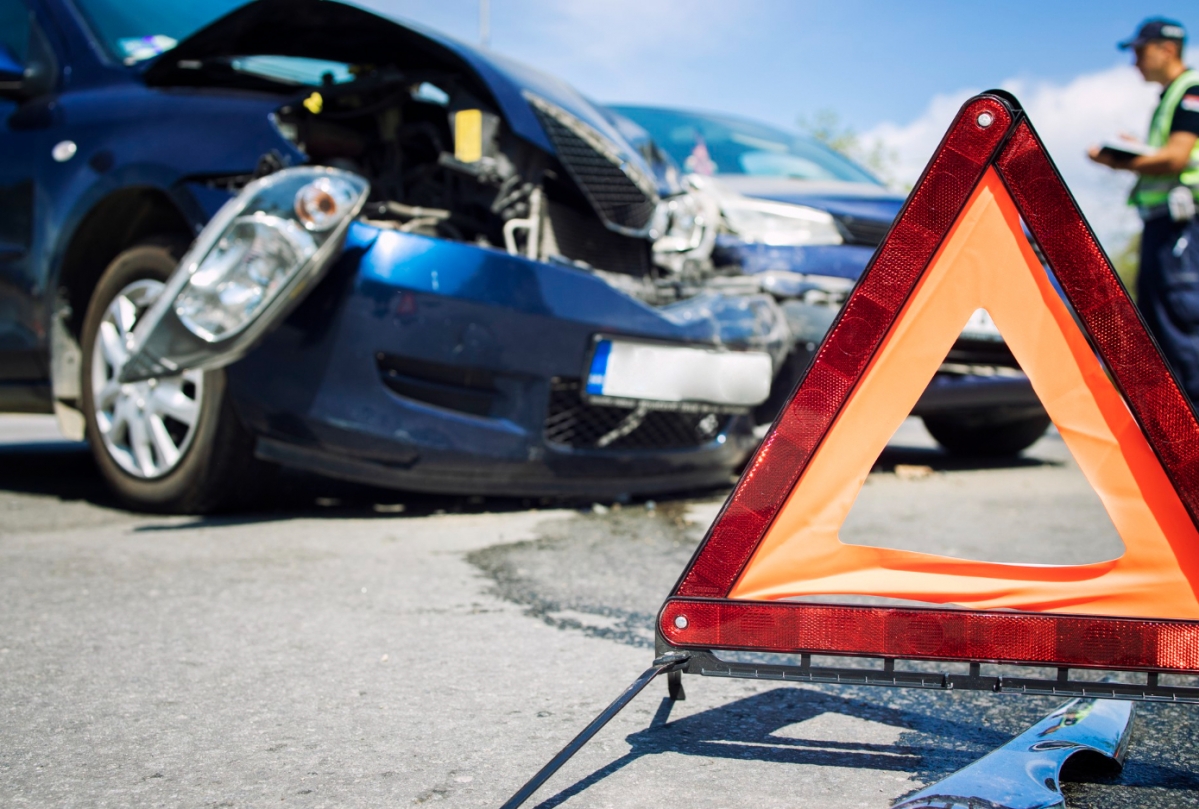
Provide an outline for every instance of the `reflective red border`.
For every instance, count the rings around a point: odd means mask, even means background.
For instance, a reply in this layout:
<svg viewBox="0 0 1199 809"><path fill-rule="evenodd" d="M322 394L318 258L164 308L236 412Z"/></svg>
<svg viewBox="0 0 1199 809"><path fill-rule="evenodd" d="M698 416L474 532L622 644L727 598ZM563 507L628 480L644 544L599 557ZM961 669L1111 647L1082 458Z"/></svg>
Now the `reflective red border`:
<svg viewBox="0 0 1199 809"><path fill-rule="evenodd" d="M1199 421L1110 263L1029 122L1022 120L995 162L996 170L1037 242L1091 340L1137 420L1193 521L1199 521Z"/></svg>
<svg viewBox="0 0 1199 809"><path fill-rule="evenodd" d="M669 643L680 648L743 650L784 653L807 653L932 660L988 662L1107 669L1167 671L1185 673L1199 671L1199 624L1193 622L1115 618L1020 612L847 606L843 605L671 599L660 614L660 631Z"/></svg>

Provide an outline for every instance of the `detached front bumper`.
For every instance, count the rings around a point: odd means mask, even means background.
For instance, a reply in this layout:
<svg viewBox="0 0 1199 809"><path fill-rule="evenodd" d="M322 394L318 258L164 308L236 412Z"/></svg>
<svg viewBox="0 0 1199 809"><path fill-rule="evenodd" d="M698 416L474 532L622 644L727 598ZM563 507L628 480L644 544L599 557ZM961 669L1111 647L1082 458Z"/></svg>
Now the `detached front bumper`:
<svg viewBox="0 0 1199 809"><path fill-rule="evenodd" d="M581 495L597 497L660 492L725 484L753 446L750 416L712 412L648 412L589 404L580 390L595 334L699 345L714 344L711 323L675 321L578 269L531 261L496 250L355 224L350 231L344 253L324 280L274 333L227 371L236 410L258 438L258 455L273 461L355 481L419 491L506 495Z"/></svg>

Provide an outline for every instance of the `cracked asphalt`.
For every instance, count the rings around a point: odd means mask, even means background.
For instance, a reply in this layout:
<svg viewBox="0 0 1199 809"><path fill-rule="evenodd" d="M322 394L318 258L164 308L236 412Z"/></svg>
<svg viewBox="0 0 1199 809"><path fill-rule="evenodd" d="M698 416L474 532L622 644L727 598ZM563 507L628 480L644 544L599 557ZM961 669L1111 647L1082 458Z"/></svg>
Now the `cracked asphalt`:
<svg viewBox="0 0 1199 809"><path fill-rule="evenodd" d="M205 519L131 514L109 500L84 448L56 440L49 420L2 415L0 438L0 806L249 807L498 806L651 662L653 617L726 493L702 492L682 498L553 508L519 501L417 496L302 478L286 479L262 512ZM1057 700L988 694L797 686L687 677L688 700L672 705L656 682L535 796L529 807L646 807L680 803L761 809L819 802L845 807L882 807L979 758L1058 705ZM841 534L848 541L1026 562L1079 562L1119 554L1120 541L1059 439L1050 435L1014 465L980 465L955 461L935 450L917 423L908 422L884 454ZM1199 722L1194 708L1154 704L1140 708L1125 771L1063 785L1071 807L1199 806Z"/></svg>

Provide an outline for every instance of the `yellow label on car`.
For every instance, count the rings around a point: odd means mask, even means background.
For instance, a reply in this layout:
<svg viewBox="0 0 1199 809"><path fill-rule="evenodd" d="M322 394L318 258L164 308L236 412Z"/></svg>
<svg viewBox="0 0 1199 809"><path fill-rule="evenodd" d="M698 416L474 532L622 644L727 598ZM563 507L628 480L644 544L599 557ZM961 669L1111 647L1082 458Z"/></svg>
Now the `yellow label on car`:
<svg viewBox="0 0 1199 809"><path fill-rule="evenodd" d="M320 114L323 108L323 98L319 92L314 92L302 102L303 106L312 114Z"/></svg>
<svg viewBox="0 0 1199 809"><path fill-rule="evenodd" d="M480 160L482 156L482 111L475 109L458 111L454 116L455 157L462 162L472 163Z"/></svg>

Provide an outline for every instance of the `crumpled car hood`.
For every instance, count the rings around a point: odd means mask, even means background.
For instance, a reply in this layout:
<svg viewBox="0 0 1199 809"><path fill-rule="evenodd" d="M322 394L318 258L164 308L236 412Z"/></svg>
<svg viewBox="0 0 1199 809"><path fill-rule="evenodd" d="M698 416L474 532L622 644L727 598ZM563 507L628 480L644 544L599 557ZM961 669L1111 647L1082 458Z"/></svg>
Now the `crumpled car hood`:
<svg viewBox="0 0 1199 809"><path fill-rule="evenodd" d="M195 71L181 65L190 61L260 55L303 57L355 64L394 64L398 69L419 71L433 64L468 68L487 87L514 133L553 155L556 151L524 95L529 92L560 107L609 138L621 156L658 180L663 196L675 192L658 167L650 165L604 113L566 83L517 62L475 48L413 23L400 23L359 8L327 0L256 0L211 23L148 65L143 75L148 85L196 84Z"/></svg>

